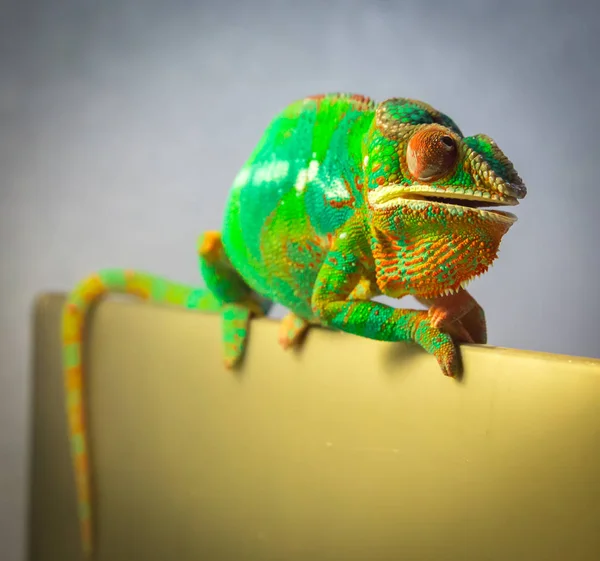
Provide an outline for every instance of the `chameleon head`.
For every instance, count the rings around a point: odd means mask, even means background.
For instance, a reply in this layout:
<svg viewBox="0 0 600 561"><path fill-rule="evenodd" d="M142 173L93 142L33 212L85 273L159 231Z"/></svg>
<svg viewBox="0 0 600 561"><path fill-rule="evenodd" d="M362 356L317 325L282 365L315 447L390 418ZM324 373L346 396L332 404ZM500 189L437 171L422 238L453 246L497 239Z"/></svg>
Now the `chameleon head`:
<svg viewBox="0 0 600 561"><path fill-rule="evenodd" d="M371 230L371 248L376 265L377 283L384 294L397 297L410 294L427 298L454 292L485 271L496 258L501 239L516 220L515 215L495 208L499 206L515 206L526 194L526 188L509 160L491 138L481 134L465 138L450 118L423 102L407 99L391 99L379 104L368 136L364 161L364 185L367 214Z"/></svg>

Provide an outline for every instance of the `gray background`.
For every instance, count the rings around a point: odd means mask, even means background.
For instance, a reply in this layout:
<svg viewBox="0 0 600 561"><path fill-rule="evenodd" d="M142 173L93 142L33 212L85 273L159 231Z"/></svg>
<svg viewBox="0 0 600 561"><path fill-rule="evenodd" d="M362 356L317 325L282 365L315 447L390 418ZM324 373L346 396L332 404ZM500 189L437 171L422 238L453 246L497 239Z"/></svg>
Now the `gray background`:
<svg viewBox="0 0 600 561"><path fill-rule="evenodd" d="M472 284L472 291L488 311L490 343L510 347L600 357L598 339L600 257L598 253L600 193L598 178L600 112L598 108L600 30L595 9L575 2L393 1L212 2L156 1L24 1L3 5L0 20L0 486L0 560L21 560L24 529L29 388L29 317L33 295L44 290L65 290L91 271L106 266L138 267L193 283L198 282L194 244L200 230L219 227L219 216L230 182L272 116L287 103L309 93L348 90L376 97L409 96L426 100L452 116L467 135L485 131L505 150L528 185L529 195L517 210L520 219L503 242L500 259L489 273Z"/></svg>

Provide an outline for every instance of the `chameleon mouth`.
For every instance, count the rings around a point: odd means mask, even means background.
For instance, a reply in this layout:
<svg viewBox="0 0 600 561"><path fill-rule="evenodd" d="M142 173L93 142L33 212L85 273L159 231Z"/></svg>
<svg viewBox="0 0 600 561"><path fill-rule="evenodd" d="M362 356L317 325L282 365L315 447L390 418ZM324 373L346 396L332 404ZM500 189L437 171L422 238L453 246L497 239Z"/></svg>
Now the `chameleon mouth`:
<svg viewBox="0 0 600 561"><path fill-rule="evenodd" d="M451 211L470 211L484 218L513 223L518 219L514 214L501 210L496 210L497 206L515 206L519 204L517 197L507 193L474 191L453 187L416 185L412 186L390 185L370 192L368 196L370 205L376 209L382 210L396 208L403 206L416 207L426 205L432 207L444 207Z"/></svg>

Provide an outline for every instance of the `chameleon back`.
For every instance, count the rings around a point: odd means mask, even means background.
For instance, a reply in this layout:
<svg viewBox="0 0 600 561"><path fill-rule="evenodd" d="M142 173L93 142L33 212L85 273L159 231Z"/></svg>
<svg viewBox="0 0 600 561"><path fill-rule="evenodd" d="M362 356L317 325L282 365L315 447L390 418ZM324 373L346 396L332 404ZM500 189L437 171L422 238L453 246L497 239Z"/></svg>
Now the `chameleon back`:
<svg viewBox="0 0 600 561"><path fill-rule="evenodd" d="M251 288L264 297L276 301L305 319L313 319L310 303L318 270L329 248L334 232L362 211L362 181L363 139L374 118L375 103L364 96L340 94L305 98L288 106L271 122L254 151L236 177L228 199L222 233L224 247L230 261Z"/></svg>

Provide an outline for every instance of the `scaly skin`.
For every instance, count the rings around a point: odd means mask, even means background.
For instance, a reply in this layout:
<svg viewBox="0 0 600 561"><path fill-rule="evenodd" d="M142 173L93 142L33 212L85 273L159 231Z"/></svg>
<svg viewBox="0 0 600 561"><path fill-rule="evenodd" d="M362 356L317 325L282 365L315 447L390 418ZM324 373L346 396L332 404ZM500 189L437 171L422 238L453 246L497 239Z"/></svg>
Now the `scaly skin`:
<svg viewBox="0 0 600 561"><path fill-rule="evenodd" d="M482 206L517 204L527 191L512 165L491 139L482 135L464 138L453 120L420 101L394 98L378 105L362 95L336 94L304 99L288 106L270 125L255 150L235 179L226 208L222 235L226 255L243 280L258 294L285 306L302 321L320 324L381 341L414 341L436 357L445 375L454 376L461 367L455 341L486 342L484 311L464 289L467 282L486 271L496 256L501 239L517 218L508 213L478 208ZM405 310L370 301L378 293L398 298L411 294L429 306L429 311Z"/></svg>
<svg viewBox="0 0 600 561"><path fill-rule="evenodd" d="M298 344L309 325L323 325L375 340L415 342L436 358L444 375L454 376L461 370L457 342L486 343L487 337L484 311L464 288L469 281L486 271L496 258L501 239L516 219L512 214L484 207L517 204L527 191L511 162L487 135L465 137L449 117L420 101L396 97L378 104L362 95L334 94L309 97L289 105L272 121L233 183L224 214L222 232L206 232L198 241L199 265L207 289L193 289L138 272L111 271L90 277L71 293L64 314L64 358L70 432L77 483L83 546L89 556L92 552L88 448L82 403L81 345L86 311L97 298L111 292L120 292L194 309L220 311L223 319L223 350L226 367L235 367L243 356L250 317L264 315L275 301L291 311L282 322L278 341L285 349ZM397 298L411 294L429 310L398 309L371 300L381 294Z"/></svg>

